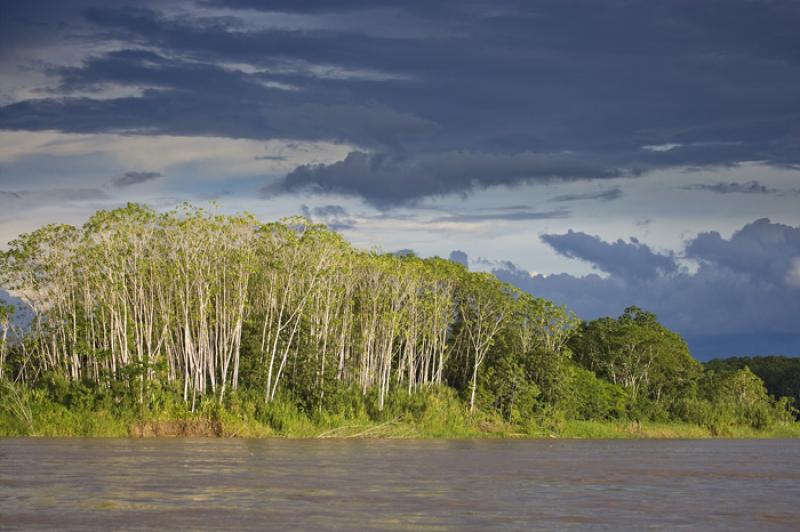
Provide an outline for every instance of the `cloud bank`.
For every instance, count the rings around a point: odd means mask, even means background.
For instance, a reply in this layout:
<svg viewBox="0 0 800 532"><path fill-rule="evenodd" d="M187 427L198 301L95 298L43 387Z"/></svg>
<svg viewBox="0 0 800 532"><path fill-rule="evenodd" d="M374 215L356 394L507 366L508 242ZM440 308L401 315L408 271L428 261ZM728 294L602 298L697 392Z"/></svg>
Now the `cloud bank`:
<svg viewBox="0 0 800 532"><path fill-rule="evenodd" d="M657 252L636 240L607 242L595 236L572 231L560 235L544 234L541 239L561 254L589 262L608 276L532 275L508 262L496 266L493 271L500 278L532 293L567 305L585 319L608 315L619 315L626 306L634 304L655 312L664 323L686 336L695 355L702 359L718 356L769 354L800 355L800 228L773 222L765 218L746 225L727 238L714 231L702 233L686 242L684 257L696 264L695 272L681 267L676 252Z"/></svg>
<svg viewBox="0 0 800 532"><path fill-rule="evenodd" d="M663 167L723 167L750 160L783 167L800 164L797 136L800 76L800 3L712 0L703 3L595 0L525 2L468 0L445 6L423 2L306 2L230 0L125 3L82 0L69 9L56 0L38 0L6 6L1 41L8 79L31 79L23 91L15 84L0 85L0 129L104 134L163 135L339 143L358 147L342 161L297 166L279 181L265 179L266 193L309 191L360 197L381 208L412 204L422 198L471 193L490 187L639 174ZM723 193L766 193L768 188L711 183L699 189ZM557 201L616 200L622 192L613 189L595 194L564 195Z"/></svg>
<svg viewBox="0 0 800 532"><path fill-rule="evenodd" d="M288 192L311 191L362 197L378 208L414 203L423 198L451 194L465 194L473 190L487 187L535 182L569 181L620 177L622 172L605 166L566 158L546 156L528 152L510 155L464 152L447 152L415 160L396 158L386 154L371 155L363 152L351 152L343 161L327 164L301 166L287 175L285 179L263 188L265 196Z"/></svg>
<svg viewBox="0 0 800 532"><path fill-rule="evenodd" d="M162 177L161 172L154 172L130 171L125 173L121 176L113 180L112 183L119 188L124 188L136 185Z"/></svg>

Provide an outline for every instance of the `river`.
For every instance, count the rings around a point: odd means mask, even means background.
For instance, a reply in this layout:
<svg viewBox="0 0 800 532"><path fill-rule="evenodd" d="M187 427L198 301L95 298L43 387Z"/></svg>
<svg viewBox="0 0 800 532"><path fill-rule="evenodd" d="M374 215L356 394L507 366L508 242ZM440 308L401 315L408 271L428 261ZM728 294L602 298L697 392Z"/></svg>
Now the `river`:
<svg viewBox="0 0 800 532"><path fill-rule="evenodd" d="M332 529L461 530L498 529L534 530L619 529L710 530L797 530L800 522L800 440L487 441L151 439L0 439L0 529L85 530L187 529L192 530Z"/></svg>

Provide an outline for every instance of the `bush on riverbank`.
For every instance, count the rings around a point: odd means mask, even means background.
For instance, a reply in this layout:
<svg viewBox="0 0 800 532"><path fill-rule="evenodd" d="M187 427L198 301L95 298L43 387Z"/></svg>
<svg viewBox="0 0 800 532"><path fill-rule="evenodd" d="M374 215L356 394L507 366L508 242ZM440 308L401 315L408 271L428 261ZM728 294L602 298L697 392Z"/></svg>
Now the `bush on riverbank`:
<svg viewBox="0 0 800 532"><path fill-rule="evenodd" d="M376 408L376 398L357 401L349 411L305 411L298 402L283 398L265 405L257 394L244 392L231 395L223 406L212 400L203 400L193 413L185 407L179 394L165 392L148 406L138 405L135 400L110 400L107 394L93 394L88 387L68 385L64 388L30 390L5 383L0 411L0 436L79 437L199 437L390 438L604 438L621 439L646 438L762 437L800 437L800 427L795 423L777 422L759 429L736 423L721 424L639 421L624 418L568 419L563 411L543 411L522 421L509 422L495 412L469 412L467 405L452 388L443 387L429 390L423 394L410 394L404 390L390 394L382 411Z"/></svg>

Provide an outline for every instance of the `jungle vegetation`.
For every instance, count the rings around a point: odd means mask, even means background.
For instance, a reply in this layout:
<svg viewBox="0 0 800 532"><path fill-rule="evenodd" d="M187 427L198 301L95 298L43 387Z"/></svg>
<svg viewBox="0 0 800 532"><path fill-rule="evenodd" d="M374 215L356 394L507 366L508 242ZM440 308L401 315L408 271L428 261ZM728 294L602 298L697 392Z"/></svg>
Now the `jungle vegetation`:
<svg viewBox="0 0 800 532"><path fill-rule="evenodd" d="M118 434L165 430L157 422L201 424L214 434L381 435L384 426L401 426L411 435L564 434L599 423L640 429L643 424L687 424L714 436L794 426L791 399L773 397L746 363L736 367L703 366L694 361L683 338L659 324L655 315L633 306L621 316L582 323L570 310L519 290L486 273L472 272L450 260L356 250L337 234L300 216L265 224L248 214L228 216L187 205L165 214L134 203L124 208L98 212L81 227L52 224L16 238L0 256L0 285L33 309L30 324L14 325L12 306L0 306L0 434Z"/></svg>
<svg viewBox="0 0 800 532"><path fill-rule="evenodd" d="M757 356L753 357L731 357L723 359L715 359L704 363L705 369L721 373L729 373L748 368L763 381L768 393L775 397L787 397L792 399L794 405L800 405L800 358L781 356Z"/></svg>

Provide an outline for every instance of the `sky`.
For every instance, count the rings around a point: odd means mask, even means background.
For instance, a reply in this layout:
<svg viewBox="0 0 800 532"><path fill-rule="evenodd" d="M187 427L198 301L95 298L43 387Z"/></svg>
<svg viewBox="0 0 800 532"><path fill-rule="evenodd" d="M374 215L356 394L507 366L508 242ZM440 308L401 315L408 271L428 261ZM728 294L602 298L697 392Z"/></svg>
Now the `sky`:
<svg viewBox="0 0 800 532"><path fill-rule="evenodd" d="M201 205L215 200L223 212L250 211L266 221L300 213L341 233L357 247L449 257L567 306L586 319L618 314L633 304L655 312L663 323L685 336L695 357L771 354L800 355L800 4L795 0L523 0L398 1L369 0L0 1L0 245L49 222L80 224L93 212L135 201L166 210L185 200Z"/></svg>

